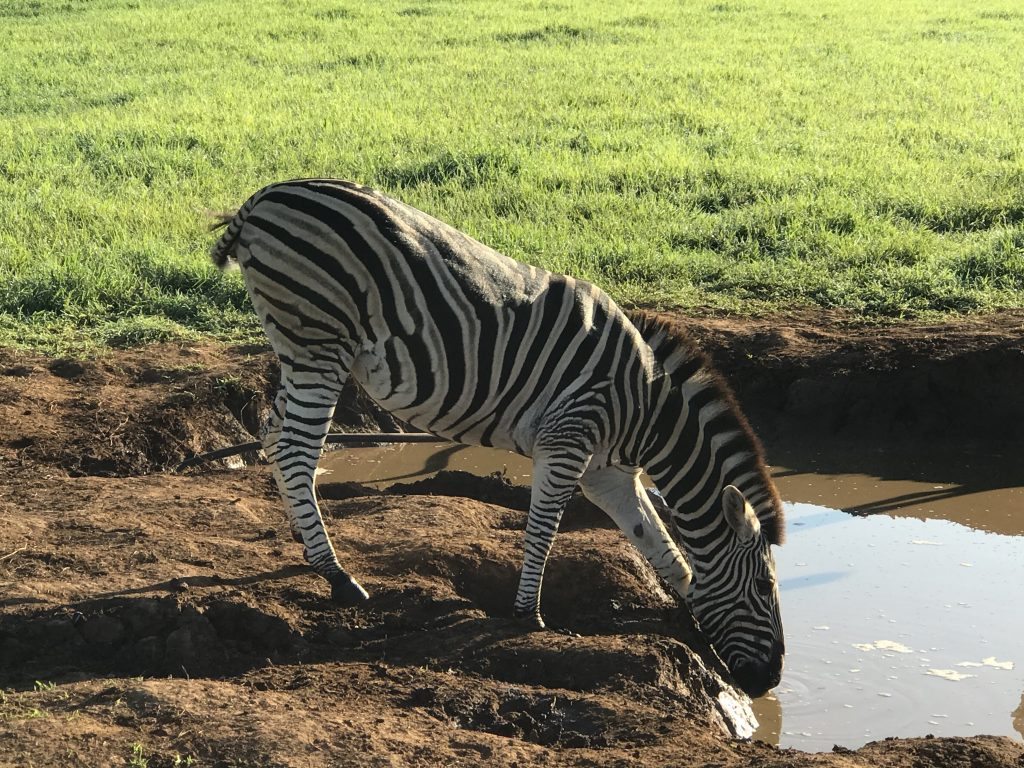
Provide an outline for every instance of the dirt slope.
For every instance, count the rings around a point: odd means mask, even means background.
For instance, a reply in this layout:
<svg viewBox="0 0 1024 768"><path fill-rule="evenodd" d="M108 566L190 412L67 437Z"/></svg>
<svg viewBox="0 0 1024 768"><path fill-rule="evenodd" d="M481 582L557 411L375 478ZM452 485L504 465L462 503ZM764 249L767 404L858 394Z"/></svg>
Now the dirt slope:
<svg viewBox="0 0 1024 768"><path fill-rule="evenodd" d="M262 351L167 345L74 362L0 351L0 732L0 766L82 765L217 766L457 765L948 766L1007 768L1024 766L1023 745L1001 738L894 740L875 743L854 752L812 755L728 739L715 700L721 688L685 614L671 602L619 534L584 508L574 509L557 541L544 592L545 615L561 632L525 633L507 617L516 581L523 516L515 507L441 494L479 492L457 478L433 495L359 495L334 487L324 504L339 555L374 595L365 608L339 610L327 602L328 588L303 566L265 467L211 468L176 476L167 468L192 453L248 439L272 388L273 361ZM746 382L755 328L711 318L698 327L717 356ZM762 366L787 388L809 376L829 380L821 346L799 352L791 345ZM357 402L344 417L373 429L389 424ZM1008 353L1019 354L1003 317L990 332ZM979 347L978 336L963 336L962 356ZM766 423L778 414L767 408L755 416ZM813 325L786 332L809 338Z"/></svg>

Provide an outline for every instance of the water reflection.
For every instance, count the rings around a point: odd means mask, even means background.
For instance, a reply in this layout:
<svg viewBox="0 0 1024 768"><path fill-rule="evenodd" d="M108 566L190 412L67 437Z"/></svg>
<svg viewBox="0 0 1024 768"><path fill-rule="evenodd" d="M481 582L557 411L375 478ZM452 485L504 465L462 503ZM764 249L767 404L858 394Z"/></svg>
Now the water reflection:
<svg viewBox="0 0 1024 768"><path fill-rule="evenodd" d="M1015 729L1022 738L1024 738L1024 694L1022 694L1020 705L1018 707L1012 714L1013 723Z"/></svg>
<svg viewBox="0 0 1024 768"><path fill-rule="evenodd" d="M775 468L773 475L784 499L817 504L858 515L887 514L902 517L951 520L977 529L1012 535L1024 535L1024 477L1018 457L987 451L983 448L955 449L933 447L924 455L920 450L899 452L870 445L789 443L782 439L770 444L768 454Z"/></svg>
<svg viewBox="0 0 1024 768"><path fill-rule="evenodd" d="M781 703L773 693L769 693L757 699L753 703L754 712L759 724L755 738L777 746L780 742L780 735L783 731L783 709Z"/></svg>
<svg viewBox="0 0 1024 768"><path fill-rule="evenodd" d="M460 444L449 444L433 445L427 444L419 447L425 449L420 455L424 457L422 461L417 460L413 464L404 466L404 474L401 467L388 467L387 477L381 479L388 483L411 481L449 469L453 459L458 453L463 452L470 447Z"/></svg>

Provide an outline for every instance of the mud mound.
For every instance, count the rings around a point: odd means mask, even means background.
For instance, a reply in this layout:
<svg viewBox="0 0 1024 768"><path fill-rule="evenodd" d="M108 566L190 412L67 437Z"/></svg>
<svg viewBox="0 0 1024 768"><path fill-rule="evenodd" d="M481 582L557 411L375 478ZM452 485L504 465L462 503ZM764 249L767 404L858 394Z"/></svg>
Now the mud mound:
<svg viewBox="0 0 1024 768"><path fill-rule="evenodd" d="M428 495L461 496L522 511L528 511L530 502L530 490L520 485L514 485L498 472L484 477L460 470L444 470L431 478L409 483L397 483L389 487L388 492L407 495Z"/></svg>
<svg viewBox="0 0 1024 768"><path fill-rule="evenodd" d="M13 427L0 444L0 454L7 460L48 464L78 475L121 476L156 471L201 450L250 439L272 394L273 368L270 354L251 358L238 351L159 345L144 350L112 352L92 360L50 360L30 354L0 350L0 419Z"/></svg>
<svg viewBox="0 0 1024 768"><path fill-rule="evenodd" d="M530 489L510 482L502 473L496 472L486 476L481 476L459 470L444 470L431 477L409 483L396 483L387 488L386 493L402 495L427 495L463 497L524 512L529 511ZM602 511L576 492L567 506L559 530L564 531L580 527L613 527L613 523ZM326 498L342 498L376 493L363 486L356 488L354 484L336 484L342 487L335 490L334 484L326 483L319 486L321 495ZM517 530L521 530L525 518L516 517L513 522Z"/></svg>
<svg viewBox="0 0 1024 768"><path fill-rule="evenodd" d="M660 728L662 733L667 730L663 724L631 712L632 717L622 718L622 708L613 701L598 701L568 692L542 693L511 687L496 691L484 686L468 691L442 686L423 686L412 691L408 703L431 713L439 719L446 719L457 728L487 733L550 747L573 748L606 748L613 744L628 748L652 744L658 741Z"/></svg>
<svg viewBox="0 0 1024 768"><path fill-rule="evenodd" d="M328 602L326 585L302 566L265 477L250 471L168 479L165 495L186 510L199 501L210 510L208 516L170 514L171 505L142 503L133 512L136 527L115 529L111 496L154 501L148 478L113 480L86 477L66 479L59 513L30 486L18 501L23 517L35 518L31 543L2 562L4 574L19 577L19 588L0 602L0 685L25 691L11 703L10 723L21 718L20 701L31 701L31 709L71 712L35 681L55 682L97 728L121 728L126 722L160 744L163 756L187 748L193 756L240 748L211 722L202 731L219 735L185 743L174 738L185 714L172 703L183 689L172 678L203 681L197 690L214 702L230 688L239 702L217 717L261 707L259 728L282 730L287 711L260 696L277 692L313 702L327 696L351 720L359 699L374 696L372 709L400 722L397 712L418 712L425 729L502 739L546 749L615 749L665 743L664 711L711 733L728 734L728 724L717 702L727 686L686 644L701 644L685 613L679 613L617 530L584 528L561 537L546 584L545 607L550 621L568 632L527 632L509 617L518 577L523 512L464 499L435 496L375 496L326 504L340 558L371 588L371 600L360 608L340 610ZM262 731L241 754L248 759L283 760ZM156 677L141 686L117 683L118 697L73 680ZM144 539L155 554L115 568ZM225 513L245 494L254 497L242 515ZM352 675L358 669L358 681L339 694L336 676ZM75 558L33 557L59 546ZM221 543L209 551L187 545L188 538ZM15 549L17 531L5 530L0 547ZM493 744L480 744L482 754L500 752Z"/></svg>
<svg viewBox="0 0 1024 768"><path fill-rule="evenodd" d="M512 483L500 472L482 476L459 470L442 470L433 476L409 483L395 483L382 490L354 482L319 482L316 487L321 500L332 501L387 495L417 495L467 498L521 512L527 512L530 504L530 488ZM579 528L600 527L611 528L615 525L606 514L587 500L578 490L569 501L559 528L562 532ZM502 524L520 532L523 528L525 517L518 515L506 515Z"/></svg>
<svg viewBox="0 0 1024 768"><path fill-rule="evenodd" d="M366 565L365 572L377 578L402 579L412 574L431 577L444 597L461 597L492 617L509 617L518 581L526 513L457 497L425 496L394 496L390 494L325 505L333 537L358 550ZM557 538L544 580L543 612L550 622L580 631L589 631L596 625L608 627L609 617L626 608L666 609L676 605L662 589L649 566L615 528L564 530ZM598 551L606 553L602 558L593 556Z"/></svg>
<svg viewBox="0 0 1024 768"><path fill-rule="evenodd" d="M171 597L97 600L62 614L48 610L10 617L0 625L0 648L9 664L22 668L18 676L33 675L56 664L123 675L220 675L277 660L298 657L304 647L300 636L283 619L243 603L213 599L196 606Z"/></svg>
<svg viewBox="0 0 1024 768"><path fill-rule="evenodd" d="M263 350L256 354L250 348L221 348L162 344L139 350L111 350L91 360L49 359L33 354L0 349L0 421L11 428L0 440L0 459L59 467L73 475L124 476L163 471L197 454L254 440L276 391L280 368L272 354ZM401 425L374 405L352 384L346 391L337 416L346 428L397 431ZM256 462L257 454L252 452L217 463L235 467Z"/></svg>
<svg viewBox="0 0 1024 768"><path fill-rule="evenodd" d="M677 612L646 564L614 529L565 533L547 576L544 603L547 618L593 639L544 632L527 634L509 617L518 579L523 514L465 499L440 497L383 497L330 504L330 527L346 564L370 586L374 595L364 609L338 611L318 595L325 585L303 567L294 564L268 573L256 558L284 539L280 519L259 531L244 549L224 550L223 558L188 557L185 570L172 547L134 564L147 574L144 587L118 586L102 595L68 600L58 606L29 596L4 601L23 609L5 612L0 628L0 647L17 668L0 671L10 683L35 677L37 664L70 663L120 674L223 675L267 663L332 653L342 646L357 645L370 655L385 651L393 661L444 668L476 659L470 669L499 679L583 690L618 687L626 678L680 691L678 676L645 673L650 649L628 662L638 642L611 640L623 627L661 624L662 634L697 645L701 642L686 614ZM111 566L130 543L122 531L80 526L46 525L29 550L13 554L6 567L24 581L41 583L76 570L78 582L63 584L73 596L91 582L111 583ZM161 507L145 512L133 538L171 536L190 524L187 519L162 530L146 518L163 516ZM47 539L79 551L77 559L50 556ZM71 507L94 502L87 493L66 495ZM422 645L426 630L437 633L436 642ZM255 564L251 576L227 575ZM558 658L576 658L578 663L558 664ZM76 519L87 510L69 509ZM232 523L226 518L212 529Z"/></svg>

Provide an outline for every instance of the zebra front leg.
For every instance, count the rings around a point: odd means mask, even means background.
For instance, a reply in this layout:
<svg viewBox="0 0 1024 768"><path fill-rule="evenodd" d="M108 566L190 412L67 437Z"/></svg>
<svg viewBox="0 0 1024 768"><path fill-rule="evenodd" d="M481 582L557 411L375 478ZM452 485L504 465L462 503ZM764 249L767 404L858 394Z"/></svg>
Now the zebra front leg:
<svg viewBox="0 0 1024 768"><path fill-rule="evenodd" d="M524 538L524 558L514 608L514 615L536 628L543 629L545 625L540 612L540 597L544 570L563 511L574 490L586 464L567 456L534 455L531 501Z"/></svg>
<svg viewBox="0 0 1024 768"><path fill-rule="evenodd" d="M580 486L585 496L612 518L618 526L649 562L660 577L685 601L692 578L692 571L660 519L640 481L640 468L613 466L587 472L581 479Z"/></svg>
<svg viewBox="0 0 1024 768"><path fill-rule="evenodd" d="M302 541L305 559L314 570L331 584L333 602L345 605L357 603L368 598L367 592L341 567L325 528L314 491L315 471L333 415L340 388L326 385L297 387L287 379L283 388L283 412L277 419L271 414L264 439L264 449L272 465L279 491L288 511L292 533ZM275 408L282 399L279 394Z"/></svg>

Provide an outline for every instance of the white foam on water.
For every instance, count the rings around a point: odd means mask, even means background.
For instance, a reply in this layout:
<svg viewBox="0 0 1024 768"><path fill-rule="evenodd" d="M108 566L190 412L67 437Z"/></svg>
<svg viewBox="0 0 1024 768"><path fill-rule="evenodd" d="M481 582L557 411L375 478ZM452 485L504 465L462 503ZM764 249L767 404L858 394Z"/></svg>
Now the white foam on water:
<svg viewBox="0 0 1024 768"><path fill-rule="evenodd" d="M967 679L976 677L976 675L957 672L955 670L947 669L935 669L931 668L927 670L926 674L954 682L958 682Z"/></svg>
<svg viewBox="0 0 1024 768"><path fill-rule="evenodd" d="M1014 662L1010 661L999 661L992 657L987 657L980 662L968 661L959 662L956 666L963 667L990 667L998 669L1010 670L1014 669Z"/></svg>
<svg viewBox="0 0 1024 768"><path fill-rule="evenodd" d="M903 654L915 653L912 649L901 643L889 640L879 640L872 643L856 643L851 646L857 649L863 651L884 650Z"/></svg>

